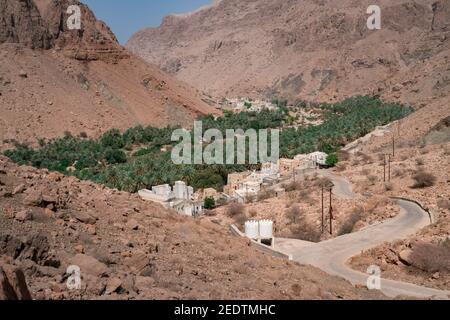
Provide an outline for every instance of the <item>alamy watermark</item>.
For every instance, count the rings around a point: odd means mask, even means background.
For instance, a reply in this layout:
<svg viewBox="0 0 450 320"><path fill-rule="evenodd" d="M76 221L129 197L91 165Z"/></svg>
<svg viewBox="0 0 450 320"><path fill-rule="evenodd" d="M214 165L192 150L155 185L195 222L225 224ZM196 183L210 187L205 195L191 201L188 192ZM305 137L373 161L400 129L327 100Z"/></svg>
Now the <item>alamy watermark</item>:
<svg viewBox="0 0 450 320"><path fill-rule="evenodd" d="M181 142L173 148L171 156L172 160L175 164L254 164L271 162L276 163L279 159L279 129L262 129L260 130L250 129L244 132L242 129L227 129L224 137L222 132L217 129L208 129L203 133L203 125L201 121L195 121L192 133L184 129L178 129L173 132L172 137L172 142ZM270 130L270 141L268 140L269 135ZM270 147L270 156L268 153Z"/></svg>
<svg viewBox="0 0 450 320"><path fill-rule="evenodd" d="M79 266L73 265L69 265L66 271L66 272L69 276L66 282L66 286L68 290L80 290L81 288L81 271Z"/></svg>
<svg viewBox="0 0 450 320"><path fill-rule="evenodd" d="M380 30L381 28L381 8L377 5L370 5L367 9L367 14L371 14L370 15L367 21L367 26L369 30Z"/></svg>
<svg viewBox="0 0 450 320"><path fill-rule="evenodd" d="M370 290L381 290L381 271L380 267L375 265L368 266L367 273L370 275L367 280L367 288Z"/></svg>
<svg viewBox="0 0 450 320"><path fill-rule="evenodd" d="M80 30L81 28L81 10L80 6L76 5L71 5L67 8L66 12L69 16L67 20L67 28L70 30Z"/></svg>

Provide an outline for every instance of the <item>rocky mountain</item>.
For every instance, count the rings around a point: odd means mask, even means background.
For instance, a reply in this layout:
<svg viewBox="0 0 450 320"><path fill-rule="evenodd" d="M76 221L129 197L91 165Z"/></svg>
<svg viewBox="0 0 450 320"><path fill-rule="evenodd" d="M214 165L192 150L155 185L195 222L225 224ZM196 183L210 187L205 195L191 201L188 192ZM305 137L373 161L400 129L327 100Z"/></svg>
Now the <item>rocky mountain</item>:
<svg viewBox="0 0 450 320"><path fill-rule="evenodd" d="M345 0L337 2L330 0L226 0L191 14L166 17L159 28L145 29L135 34L126 45L128 49L179 78L213 95L231 97L237 96L301 98L307 100L321 101L340 100L345 97L363 94L374 94L419 105L429 97L445 95L450 89L450 73L448 69L450 41L450 3L445 0L388 0L376 1L381 9L381 30L369 30L367 26L367 9L374 1Z"/></svg>
<svg viewBox="0 0 450 320"><path fill-rule="evenodd" d="M67 0L0 0L0 9L0 103L2 114L0 121L0 140L6 142L12 139L23 141L60 136L67 131L74 133L85 132L89 135L95 136L113 127L123 129L138 125L146 125L165 126L171 124L181 124L188 127L196 117L203 114L216 113L215 109L203 101L204 97L200 92L162 72L158 68L139 59L119 45L113 33L103 22L98 21L87 6L77 1ZM81 8L81 30L69 30L67 24L68 15L67 8L73 3Z"/></svg>

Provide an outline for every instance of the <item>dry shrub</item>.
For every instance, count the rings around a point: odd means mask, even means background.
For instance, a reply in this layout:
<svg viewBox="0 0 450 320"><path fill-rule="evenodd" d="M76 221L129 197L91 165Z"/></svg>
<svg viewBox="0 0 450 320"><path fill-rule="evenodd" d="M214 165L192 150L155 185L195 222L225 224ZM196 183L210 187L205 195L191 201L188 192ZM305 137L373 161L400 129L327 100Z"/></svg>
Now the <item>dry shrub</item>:
<svg viewBox="0 0 450 320"><path fill-rule="evenodd" d="M371 170L367 168L366 168L365 168L361 170L362 175L368 176L369 174L370 176Z"/></svg>
<svg viewBox="0 0 450 320"><path fill-rule="evenodd" d="M396 177L403 177L405 173L404 172L402 169L395 169L393 172L393 176Z"/></svg>
<svg viewBox="0 0 450 320"><path fill-rule="evenodd" d="M421 149L425 148L427 145L425 139L422 138L418 140L417 143L418 147Z"/></svg>
<svg viewBox="0 0 450 320"><path fill-rule="evenodd" d="M247 195L245 198L245 203L252 203L256 202L258 198L257 195Z"/></svg>
<svg viewBox="0 0 450 320"><path fill-rule="evenodd" d="M391 201L388 197L376 196L368 199L367 200L365 204L365 208L367 213L369 214L373 214L376 209L379 208L383 208L387 206L391 203Z"/></svg>
<svg viewBox="0 0 450 320"><path fill-rule="evenodd" d="M362 153L361 152L359 156L362 162L367 164L372 163L373 160L372 157L366 154Z"/></svg>
<svg viewBox="0 0 450 320"><path fill-rule="evenodd" d="M439 244L422 243L415 246L412 251L411 258L411 264L416 267L424 271L432 273L437 272L450 272L450 248L449 244L445 243Z"/></svg>
<svg viewBox="0 0 450 320"><path fill-rule="evenodd" d="M385 186L385 191L392 191L393 189L393 184L389 182L387 183L385 183L384 188Z"/></svg>
<svg viewBox="0 0 450 320"><path fill-rule="evenodd" d="M408 143L404 141L398 141L396 144L397 149L400 149L408 147Z"/></svg>
<svg viewBox="0 0 450 320"><path fill-rule="evenodd" d="M302 190L301 190L298 195L298 198L303 199L301 200L308 199L310 196L310 191L306 189Z"/></svg>
<svg viewBox="0 0 450 320"><path fill-rule="evenodd" d="M301 215L301 211L299 207L296 204L291 207L291 208L287 210L286 215L287 219L288 219L290 224L296 224L299 220Z"/></svg>
<svg viewBox="0 0 450 320"><path fill-rule="evenodd" d="M421 158L416 158L416 165L421 166L425 165L424 164L424 160Z"/></svg>
<svg viewBox="0 0 450 320"><path fill-rule="evenodd" d="M215 211L211 210L204 210L204 215L206 216L213 217L211 216L216 216L217 214Z"/></svg>
<svg viewBox="0 0 450 320"><path fill-rule="evenodd" d="M245 207L243 204L237 203L233 203L229 204L227 209L227 213L230 217L234 217L238 215L241 215L245 213Z"/></svg>
<svg viewBox="0 0 450 320"><path fill-rule="evenodd" d="M346 151L342 150L341 150L337 152L338 158L341 161L346 161L350 160L350 153Z"/></svg>
<svg viewBox="0 0 450 320"><path fill-rule="evenodd" d="M446 156L450 156L450 146L444 146L443 149L443 155Z"/></svg>
<svg viewBox="0 0 450 320"><path fill-rule="evenodd" d="M314 181L318 179L318 173L316 172L314 173L309 177L311 177L311 181Z"/></svg>
<svg viewBox="0 0 450 320"><path fill-rule="evenodd" d="M346 170L347 169L347 165L343 163L338 163L335 167L336 171L341 172Z"/></svg>
<svg viewBox="0 0 450 320"><path fill-rule="evenodd" d="M291 286L291 289L294 295L299 297L300 295L301 297L302 291L302 287L298 284L296 283Z"/></svg>
<svg viewBox="0 0 450 320"><path fill-rule="evenodd" d="M412 177L415 181L413 188L424 188L433 186L436 182L436 178L433 174L423 171L417 171Z"/></svg>
<svg viewBox="0 0 450 320"><path fill-rule="evenodd" d="M367 177L368 181L372 184L370 185L373 185L377 182L378 178L374 175L370 175L368 176Z"/></svg>
<svg viewBox="0 0 450 320"><path fill-rule="evenodd" d="M303 187L302 186L300 182L292 182L290 183L282 185L286 192L290 192L294 191L299 190Z"/></svg>
<svg viewBox="0 0 450 320"><path fill-rule="evenodd" d="M355 207L350 215L344 222L340 228L338 232L338 236L341 236L353 232L355 226L357 222L362 220L363 215L364 211L361 207Z"/></svg>
<svg viewBox="0 0 450 320"><path fill-rule="evenodd" d="M449 200L442 199L437 202L437 206L441 209L443 209L450 210L450 200Z"/></svg>
<svg viewBox="0 0 450 320"><path fill-rule="evenodd" d="M234 217L234 221L237 226L244 226L244 225L247 220L247 216L245 214L242 214L238 215Z"/></svg>
<svg viewBox="0 0 450 320"><path fill-rule="evenodd" d="M321 231L316 227L308 222L304 213L299 208L296 204L291 209L286 212L288 218L291 224L290 229L289 227L290 232L290 236L296 239L305 240L303 241L319 242L321 237Z"/></svg>
<svg viewBox="0 0 450 320"><path fill-rule="evenodd" d="M314 226L308 223L304 222L299 222L298 224L294 225L290 228L292 238L313 242L319 242L321 238L321 232Z"/></svg>
<svg viewBox="0 0 450 320"><path fill-rule="evenodd" d="M269 190L264 190L260 192L259 191L258 197L258 201L261 201L269 199L273 197L274 197L274 192Z"/></svg>
<svg viewBox="0 0 450 320"><path fill-rule="evenodd" d="M322 188L322 187L327 190L328 190L333 187L333 183L330 179L326 178L322 178L317 180L316 185L317 187Z"/></svg>

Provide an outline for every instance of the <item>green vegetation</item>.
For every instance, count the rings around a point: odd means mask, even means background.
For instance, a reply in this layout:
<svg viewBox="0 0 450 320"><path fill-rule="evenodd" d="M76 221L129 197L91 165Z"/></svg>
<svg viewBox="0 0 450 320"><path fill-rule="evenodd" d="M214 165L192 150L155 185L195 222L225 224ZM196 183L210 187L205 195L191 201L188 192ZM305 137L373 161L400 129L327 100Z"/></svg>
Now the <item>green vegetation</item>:
<svg viewBox="0 0 450 320"><path fill-rule="evenodd" d="M208 210L214 209L216 206L215 199L212 197L208 197L206 198L205 199L204 204L204 208Z"/></svg>
<svg viewBox="0 0 450 320"><path fill-rule="evenodd" d="M167 183L172 184L178 180L184 180L195 188L214 188L220 190L226 182L229 173L259 168L258 166L246 165L175 165L171 160L170 149L177 143L170 140L175 126L160 129L152 127L134 127L122 133L118 129L110 130L98 139L87 139L86 135L75 137L67 133L64 137L49 141L40 140L40 148L34 149L24 145L17 144L15 149L6 151L5 154L18 164L29 165L76 176L81 179L86 179L125 191L134 192L140 189ZM386 104L377 98L369 97L356 97L337 104L322 104L318 107L323 111L324 123L320 125L285 129L280 134L280 156L291 158L298 154L320 150L329 154L330 164L338 160L335 154L342 146L370 132L377 126L383 125L408 115L413 109L396 104ZM204 131L213 128L219 129L225 137L226 129L241 129L245 131L251 129L280 128L290 122L287 108L281 108L276 111L244 112L237 114L225 113L224 117L216 119L212 116L202 117ZM310 107L306 103L303 107Z"/></svg>
<svg viewBox="0 0 450 320"><path fill-rule="evenodd" d="M280 155L283 157L291 158L298 154L309 153L318 150L328 153L328 154L336 152L343 146L371 132L375 127L385 125L391 122L404 117L411 113L414 109L397 104L385 103L376 97L355 97L336 104L322 104L318 105L308 104L299 104L300 107L321 109L323 113L324 124L316 126L309 126L296 129L292 128L284 130L280 136Z"/></svg>
<svg viewBox="0 0 450 320"><path fill-rule="evenodd" d="M338 157L336 153L332 153L328 155L326 161L326 165L332 167L334 167L338 162Z"/></svg>

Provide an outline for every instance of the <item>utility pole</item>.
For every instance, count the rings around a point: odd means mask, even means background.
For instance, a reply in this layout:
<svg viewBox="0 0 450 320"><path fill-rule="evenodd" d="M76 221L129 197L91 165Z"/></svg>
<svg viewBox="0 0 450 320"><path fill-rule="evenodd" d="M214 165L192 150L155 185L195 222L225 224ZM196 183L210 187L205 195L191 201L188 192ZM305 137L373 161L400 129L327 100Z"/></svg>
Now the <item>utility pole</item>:
<svg viewBox="0 0 450 320"><path fill-rule="evenodd" d="M395 157L395 135L393 131L392 136L392 157Z"/></svg>
<svg viewBox="0 0 450 320"><path fill-rule="evenodd" d="M388 180L390 183L391 179L391 157L392 156L388 155Z"/></svg>
<svg viewBox="0 0 450 320"><path fill-rule="evenodd" d="M332 198L332 188L330 188L330 204L329 211L330 227L330 233L332 236L333 232L333 226L332 228L333 220L333 215Z"/></svg>
<svg viewBox="0 0 450 320"><path fill-rule="evenodd" d="M384 154L383 161L383 181L386 182L386 154Z"/></svg>
<svg viewBox="0 0 450 320"><path fill-rule="evenodd" d="M295 184L296 182L296 178L295 167L293 167L293 180Z"/></svg>
<svg viewBox="0 0 450 320"><path fill-rule="evenodd" d="M322 211L321 228L323 234L324 231L324 187L322 184L321 193L321 205Z"/></svg>

